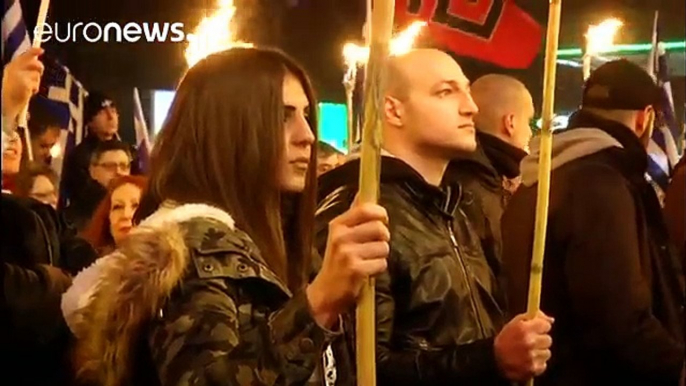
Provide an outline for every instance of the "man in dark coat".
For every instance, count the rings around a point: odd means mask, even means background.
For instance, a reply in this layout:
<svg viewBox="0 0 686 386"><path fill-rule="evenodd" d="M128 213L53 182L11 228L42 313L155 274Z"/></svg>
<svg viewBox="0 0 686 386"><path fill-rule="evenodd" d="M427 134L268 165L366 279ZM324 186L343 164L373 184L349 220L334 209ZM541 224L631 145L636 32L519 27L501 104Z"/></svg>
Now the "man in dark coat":
<svg viewBox="0 0 686 386"><path fill-rule="evenodd" d="M651 77L641 68L624 59L607 63L596 70L586 83L581 109L570 119L569 128L555 135L553 141L551 189L543 277L542 310L557 319L553 331L553 355L546 373L536 381L536 385L628 385L677 386L684 367L683 319L684 289L681 263L671 249L657 196L645 177L647 166L646 148L652 132L657 89ZM513 313L526 310L531 255L533 247L539 150L538 141L533 142L531 155L522 162L522 184L511 200L502 220L504 249L503 262L508 284L508 301Z"/></svg>
<svg viewBox="0 0 686 386"><path fill-rule="evenodd" d="M485 255L497 276L500 272L501 245L500 220L510 198L519 184L520 162L526 156L532 133L530 124L534 116L534 106L532 97L524 84L513 78L505 75L491 74L478 79L471 87L471 92L480 111L475 117L477 133L477 151L451 161L446 172L445 182L458 182L464 189L464 203L461 207L480 238Z"/></svg>
<svg viewBox="0 0 686 386"><path fill-rule="evenodd" d="M102 143L119 140L119 114L116 106L112 99L97 91L91 91L86 99L84 109L84 124L88 133L81 143L65 155L63 170L61 193L62 202L60 208L67 207L67 199L69 203L76 201L87 202L92 199L93 186L89 171L93 154ZM138 174L137 162L132 162L133 169L130 174ZM136 154L134 147L128 144L128 152L132 155Z"/></svg>
<svg viewBox="0 0 686 386"><path fill-rule="evenodd" d="M544 314L530 320L521 315L506 324L495 295L494 276L482 252L479 240L463 214L456 209L463 197L458 184L440 186L449 161L462 151L473 152L476 146L473 117L477 110L469 92L469 82L456 62L446 54L436 50L418 50L393 59L389 67L390 82L384 105L384 155L381 166L380 203L388 212L391 240L387 272L376 278L376 339L377 377L379 385L508 385L510 381L521 381L544 371L549 354L551 322ZM315 221L317 246L321 253L326 248L329 222L350 207L358 190L360 160L352 160L320 177L321 200ZM354 360L348 361L342 352L354 353L354 322L347 322L348 342L347 350L334 348L336 365L354 364Z"/></svg>

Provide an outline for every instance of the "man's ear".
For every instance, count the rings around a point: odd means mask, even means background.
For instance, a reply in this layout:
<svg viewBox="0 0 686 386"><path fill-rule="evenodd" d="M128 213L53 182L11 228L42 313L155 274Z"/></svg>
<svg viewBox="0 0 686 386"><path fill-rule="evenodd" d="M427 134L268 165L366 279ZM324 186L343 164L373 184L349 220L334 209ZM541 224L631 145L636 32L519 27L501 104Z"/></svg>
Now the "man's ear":
<svg viewBox="0 0 686 386"><path fill-rule="evenodd" d="M88 167L89 174L91 178L95 179L94 177L96 173L95 172L95 164L94 166L91 162Z"/></svg>
<svg viewBox="0 0 686 386"><path fill-rule="evenodd" d="M636 133L639 138L644 145L648 146L654 130L654 126L656 117L656 112L652 106L648 106L641 112L636 116Z"/></svg>
<svg viewBox="0 0 686 386"><path fill-rule="evenodd" d="M515 132L515 118L514 114L507 114L502 117L502 122L504 130L506 135L511 138L514 136Z"/></svg>
<svg viewBox="0 0 686 386"><path fill-rule="evenodd" d="M402 102L395 98L387 95L384 99L384 117L386 122L392 126L402 126L403 122L403 107Z"/></svg>

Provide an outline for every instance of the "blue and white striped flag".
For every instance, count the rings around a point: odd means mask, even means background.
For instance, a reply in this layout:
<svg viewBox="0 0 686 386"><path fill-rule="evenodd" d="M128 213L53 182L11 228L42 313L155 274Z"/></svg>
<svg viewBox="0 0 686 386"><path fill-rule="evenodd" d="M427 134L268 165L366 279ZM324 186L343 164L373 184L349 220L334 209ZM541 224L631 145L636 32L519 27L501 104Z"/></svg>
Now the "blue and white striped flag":
<svg viewBox="0 0 686 386"><path fill-rule="evenodd" d="M139 93L137 88L134 88L134 123L136 140L137 156L139 171L145 175L149 169L149 164L150 152L152 148L149 136L148 127L145 120Z"/></svg>
<svg viewBox="0 0 686 386"><path fill-rule="evenodd" d="M656 113L655 129L648 148L649 160L648 177L657 191L658 195L662 197L670 181L672 170L680 158L675 138L679 138L679 127L676 119L666 51L659 39L658 16L656 12L653 34L653 49L649 65L649 70L662 90L660 98L660 105L656 107Z"/></svg>
<svg viewBox="0 0 686 386"><path fill-rule="evenodd" d="M59 151L53 154L52 165L56 172L61 175L64 156L83 140L85 135L83 118L84 102L87 92L83 86L71 73L68 68L46 54L41 57L45 69L41 81L38 96L38 102L45 105L50 113L58 119L62 127L67 129L62 131L59 143Z"/></svg>
<svg viewBox="0 0 686 386"><path fill-rule="evenodd" d="M2 48L3 66L17 56L28 50L31 46L29 35L24 21L20 2L17 0L5 0L3 4L2 29Z"/></svg>

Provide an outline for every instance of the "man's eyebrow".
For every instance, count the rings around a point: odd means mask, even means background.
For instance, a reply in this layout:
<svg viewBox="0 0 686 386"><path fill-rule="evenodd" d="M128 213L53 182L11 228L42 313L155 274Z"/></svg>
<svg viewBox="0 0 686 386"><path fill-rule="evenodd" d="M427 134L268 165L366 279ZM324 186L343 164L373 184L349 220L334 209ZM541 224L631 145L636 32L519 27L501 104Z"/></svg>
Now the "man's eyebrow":
<svg viewBox="0 0 686 386"><path fill-rule="evenodd" d="M433 89L441 88L439 87L447 85L454 89L461 90L468 90L470 85L469 86L469 82L462 82L462 83L457 80L451 79L445 79L447 80L442 80L436 83L436 84Z"/></svg>

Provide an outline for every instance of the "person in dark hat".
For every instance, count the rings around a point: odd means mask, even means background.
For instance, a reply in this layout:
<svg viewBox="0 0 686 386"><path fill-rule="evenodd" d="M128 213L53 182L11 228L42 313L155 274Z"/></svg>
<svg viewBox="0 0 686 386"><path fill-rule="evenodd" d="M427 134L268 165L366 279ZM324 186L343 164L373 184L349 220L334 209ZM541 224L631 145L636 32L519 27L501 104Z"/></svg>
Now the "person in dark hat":
<svg viewBox="0 0 686 386"><path fill-rule="evenodd" d="M605 63L592 74L585 85L581 108L571 118L567 129L554 135L549 213L543 272L542 310L554 318L552 357L545 374L535 381L537 385L678 385L683 380L684 358L683 319L684 285L680 261L671 247L656 193L645 179L648 159L646 149L652 133L658 89L653 80L642 68L624 59ZM511 313L526 311L530 266L533 246L540 149L540 138L532 143L531 155L522 161L522 184L511 200L502 220L504 271L507 277L507 295Z"/></svg>
<svg viewBox="0 0 686 386"><path fill-rule="evenodd" d="M62 180L61 197L68 201L62 201L60 207L63 208L74 205L79 206L81 202L93 202L93 192L99 192L103 190L91 177L89 171L93 154L102 143L118 140L119 122L119 114L116 106L112 99L97 91L89 92L89 94L85 102L84 113L84 123L87 129L87 135L79 145L65 155ZM135 149L130 145L130 154L135 154ZM137 170L132 170L133 174L137 174ZM87 207L95 206L88 204Z"/></svg>

